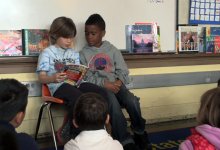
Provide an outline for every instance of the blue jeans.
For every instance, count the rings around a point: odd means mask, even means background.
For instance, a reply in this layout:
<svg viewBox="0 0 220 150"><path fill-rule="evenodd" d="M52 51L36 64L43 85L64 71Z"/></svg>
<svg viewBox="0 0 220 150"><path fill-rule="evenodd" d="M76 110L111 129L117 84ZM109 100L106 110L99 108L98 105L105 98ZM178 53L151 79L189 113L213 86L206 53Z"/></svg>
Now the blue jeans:
<svg viewBox="0 0 220 150"><path fill-rule="evenodd" d="M130 117L131 121L131 127L134 133L140 134L144 133L146 120L142 118L140 107L139 98L137 97L127 89L125 85L122 85L119 92L116 94L110 91L107 91L108 96L108 100L110 117L110 122L112 126L112 134L113 138L118 140L123 145L130 143L134 143L134 142L130 134L127 130L127 122L125 117L122 111L121 107L124 107L128 113Z"/></svg>

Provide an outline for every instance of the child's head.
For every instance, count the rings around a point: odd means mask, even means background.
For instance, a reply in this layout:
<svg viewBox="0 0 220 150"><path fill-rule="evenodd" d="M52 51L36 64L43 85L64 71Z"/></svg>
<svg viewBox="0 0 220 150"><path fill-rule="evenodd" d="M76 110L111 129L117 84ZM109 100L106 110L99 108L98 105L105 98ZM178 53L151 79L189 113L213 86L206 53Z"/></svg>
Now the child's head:
<svg viewBox="0 0 220 150"><path fill-rule="evenodd" d="M64 48L68 48L72 45L74 37L76 36L77 30L76 32L76 27L72 19L65 17L57 17L52 23L50 27L49 34L50 39L51 43L52 44L56 44L61 47Z"/></svg>
<svg viewBox="0 0 220 150"><path fill-rule="evenodd" d="M73 124L81 130L96 130L103 129L105 124L107 124L109 120L108 109L107 103L105 99L102 96L95 93L85 93L78 98L74 107L73 113L73 117L74 119Z"/></svg>
<svg viewBox="0 0 220 150"><path fill-rule="evenodd" d="M0 120L3 120L11 123L14 127L18 127L21 123L22 122L24 117L27 104L28 92L28 90L25 85L22 84L18 81L14 79L0 79Z"/></svg>
<svg viewBox="0 0 220 150"><path fill-rule="evenodd" d="M89 17L86 21L85 24L85 36L89 46L100 47L102 43L102 38L104 37L105 33L105 27L106 27L104 19L98 14L94 14L90 16Z"/></svg>
<svg viewBox="0 0 220 150"><path fill-rule="evenodd" d="M208 124L212 126L220 128L220 87L219 87L209 90L203 94L201 98L201 102L197 117L197 120L199 125L204 124Z"/></svg>

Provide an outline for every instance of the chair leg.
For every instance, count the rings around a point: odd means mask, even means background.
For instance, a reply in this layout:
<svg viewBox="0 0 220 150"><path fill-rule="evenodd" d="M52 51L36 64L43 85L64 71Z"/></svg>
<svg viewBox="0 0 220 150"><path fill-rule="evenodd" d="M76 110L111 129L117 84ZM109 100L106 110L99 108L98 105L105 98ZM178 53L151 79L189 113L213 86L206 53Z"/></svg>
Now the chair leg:
<svg viewBox="0 0 220 150"><path fill-rule="evenodd" d="M49 119L50 123L51 129L52 134L55 147L56 150L57 150L57 145L55 131L54 126L53 119L50 107L51 107L51 103L50 102L47 106Z"/></svg>
<svg viewBox="0 0 220 150"><path fill-rule="evenodd" d="M41 121L43 111L46 105L47 107L48 103L43 103L41 106L39 113L38 118L36 129L35 134L35 140L37 140L38 133Z"/></svg>

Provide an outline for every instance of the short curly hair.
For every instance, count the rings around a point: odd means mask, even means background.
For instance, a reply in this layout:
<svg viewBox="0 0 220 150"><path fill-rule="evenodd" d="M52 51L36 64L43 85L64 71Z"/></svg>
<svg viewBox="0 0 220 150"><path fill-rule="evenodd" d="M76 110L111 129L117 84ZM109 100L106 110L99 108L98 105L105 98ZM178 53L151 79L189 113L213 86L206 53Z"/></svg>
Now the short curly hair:
<svg viewBox="0 0 220 150"><path fill-rule="evenodd" d="M102 31L105 31L106 25L104 20L100 14L92 14L92 16L91 14L87 20L86 19L85 25L95 25L99 27Z"/></svg>

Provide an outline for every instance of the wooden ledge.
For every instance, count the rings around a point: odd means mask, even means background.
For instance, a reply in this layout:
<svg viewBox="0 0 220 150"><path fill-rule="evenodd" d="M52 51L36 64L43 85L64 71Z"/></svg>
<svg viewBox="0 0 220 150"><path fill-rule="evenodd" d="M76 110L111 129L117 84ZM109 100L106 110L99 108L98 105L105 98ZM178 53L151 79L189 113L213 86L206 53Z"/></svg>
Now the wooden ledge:
<svg viewBox="0 0 220 150"><path fill-rule="evenodd" d="M220 54L185 54L163 53L158 53L156 54L123 54L123 56L129 68L139 68L158 67L177 66L198 65L219 64L220 64ZM0 57L0 74L17 73L34 73L36 70L38 57L36 56L22 56L18 57L12 56L14 57Z"/></svg>

